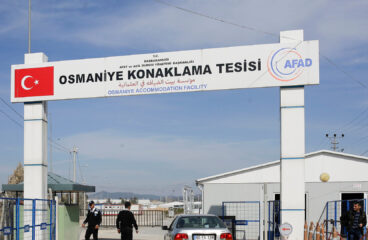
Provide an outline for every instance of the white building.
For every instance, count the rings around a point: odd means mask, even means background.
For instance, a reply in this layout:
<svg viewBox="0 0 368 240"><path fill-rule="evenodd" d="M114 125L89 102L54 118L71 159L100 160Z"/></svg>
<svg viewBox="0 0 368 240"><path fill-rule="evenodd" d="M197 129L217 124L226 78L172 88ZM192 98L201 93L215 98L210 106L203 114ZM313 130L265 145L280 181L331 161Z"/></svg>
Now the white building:
<svg viewBox="0 0 368 240"><path fill-rule="evenodd" d="M316 152L306 154L305 159L306 214L306 220L316 222L320 216L327 201L339 200L358 199L367 198L368 188L368 158L366 157L331 151L323 150ZM280 199L280 161L275 161L264 164L234 171L221 174L196 180L197 185L202 191L202 197L204 213L210 213L218 215L222 215L222 203L228 201L260 201L261 209L263 209L264 202ZM261 213L261 220L267 217L267 210ZM322 182L320 178L326 178L329 177L328 182Z"/></svg>
<svg viewBox="0 0 368 240"><path fill-rule="evenodd" d="M168 208L166 209L173 208L182 208L184 207L184 203L183 202L173 201L175 202L164 203L159 205L160 208Z"/></svg>
<svg viewBox="0 0 368 240"><path fill-rule="evenodd" d="M138 199L138 204L143 206L148 207L151 203L152 202L148 199Z"/></svg>

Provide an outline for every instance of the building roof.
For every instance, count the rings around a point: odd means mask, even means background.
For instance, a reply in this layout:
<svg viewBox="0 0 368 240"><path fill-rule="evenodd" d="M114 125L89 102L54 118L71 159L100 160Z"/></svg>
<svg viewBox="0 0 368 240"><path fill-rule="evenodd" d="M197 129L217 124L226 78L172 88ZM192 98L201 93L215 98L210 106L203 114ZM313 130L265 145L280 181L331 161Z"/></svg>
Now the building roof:
<svg viewBox="0 0 368 240"><path fill-rule="evenodd" d="M83 185L72 181L68 179L58 175L54 173L49 172L48 175L48 188L51 188L53 192L95 192L95 186L93 186ZM3 184L2 187L2 191L17 192L23 192L23 188L24 184L22 183L18 183L20 184Z"/></svg>
<svg viewBox="0 0 368 240"><path fill-rule="evenodd" d="M280 160L276 160L278 161L274 161L250 167L237 170L224 173L207 177L196 180L197 185L202 183L205 182L221 178L239 174L242 173L253 171L273 166L278 165L280 164ZM326 154L331 155L342 157L352 158L360 161L364 161L368 162L368 157L357 155L350 154L339 152L327 150L318 150L320 151L313 152L306 154L305 153L305 158L308 158L313 156Z"/></svg>

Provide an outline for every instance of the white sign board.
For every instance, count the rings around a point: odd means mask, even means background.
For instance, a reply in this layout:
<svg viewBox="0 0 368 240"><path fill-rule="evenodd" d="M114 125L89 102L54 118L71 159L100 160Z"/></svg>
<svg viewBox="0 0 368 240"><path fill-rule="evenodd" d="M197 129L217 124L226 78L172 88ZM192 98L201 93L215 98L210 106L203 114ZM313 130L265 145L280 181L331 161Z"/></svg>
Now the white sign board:
<svg viewBox="0 0 368 240"><path fill-rule="evenodd" d="M292 233L293 229L292 225L288 223L284 223L279 226L279 231L281 235L282 236L287 237Z"/></svg>
<svg viewBox="0 0 368 240"><path fill-rule="evenodd" d="M202 91L249 88L304 85L319 84L319 50L318 41L306 41L297 43L284 43L209 49L124 56L52 62L47 62L40 64L13 65L11 73L11 102L17 102L44 101L69 99L105 97L132 95L169 93Z"/></svg>

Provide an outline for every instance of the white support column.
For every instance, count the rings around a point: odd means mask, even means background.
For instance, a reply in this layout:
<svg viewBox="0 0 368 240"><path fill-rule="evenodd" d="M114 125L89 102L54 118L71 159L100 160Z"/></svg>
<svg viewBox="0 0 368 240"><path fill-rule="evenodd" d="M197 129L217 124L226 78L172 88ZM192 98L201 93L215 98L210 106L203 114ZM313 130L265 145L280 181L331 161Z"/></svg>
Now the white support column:
<svg viewBox="0 0 368 240"><path fill-rule="evenodd" d="M280 87L280 104L281 126L281 165L280 169L281 199L281 223L290 223L293 227L293 232L288 238L292 240L298 240L303 239L304 229L305 199L304 197L305 193L305 164L304 160L305 156L305 126L304 93L304 86L299 86L295 87ZM286 31L280 33L280 43L303 41L303 30L297 30L295 31Z"/></svg>
<svg viewBox="0 0 368 240"><path fill-rule="evenodd" d="M28 198L47 199L47 102L33 102L24 104L24 198ZM42 53L33 53L31 54L25 54L25 64L31 64L47 62L47 57Z"/></svg>
<svg viewBox="0 0 368 240"><path fill-rule="evenodd" d="M24 104L24 198L29 199L47 199L47 136L47 102L33 102ZM36 64L48 61L47 56L42 53L33 53L31 54L25 54L25 64ZM36 211L35 220L37 224L43 223L46 216L43 210L48 208L46 202L36 201L36 208L40 211ZM24 224L32 225L32 210L32 201L25 201L24 211ZM35 236L37 240L40 239L46 239L46 231L41 233L40 228L36 228ZM31 230L29 233L25 233L24 239L31 237Z"/></svg>

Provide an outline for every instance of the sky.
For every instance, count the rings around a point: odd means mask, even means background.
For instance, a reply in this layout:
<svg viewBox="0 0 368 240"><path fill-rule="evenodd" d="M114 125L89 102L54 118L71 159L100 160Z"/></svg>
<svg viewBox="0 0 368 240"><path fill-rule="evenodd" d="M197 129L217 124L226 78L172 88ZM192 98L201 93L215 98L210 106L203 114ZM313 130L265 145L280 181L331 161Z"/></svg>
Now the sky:
<svg viewBox="0 0 368 240"><path fill-rule="evenodd" d="M250 0L138 0L32 0L32 31L31 52L45 52L50 61L54 61L209 48L275 43L279 42L279 31L304 29L304 40L320 40L320 85L305 86L306 153L330 148L331 144L324 134L344 134L344 138L339 140L339 147L347 153L368 156L368 44L368 2L364 0L348 1L336 0L300 1L282 0L278 1ZM78 149L78 181L97 186L97 191L150 193L162 196L171 194L180 195L184 185L194 186L197 179L280 159L280 145L279 88L261 88L217 91L58 101L49 102L49 131L55 144L49 154L49 162L54 172L65 177L71 178L71 156L69 152L75 145ZM10 104L10 65L24 63L24 55L28 50L28 0L3 0L0 5L0 96L7 104L0 100L0 184L5 183L18 163L23 161L23 104Z"/></svg>

